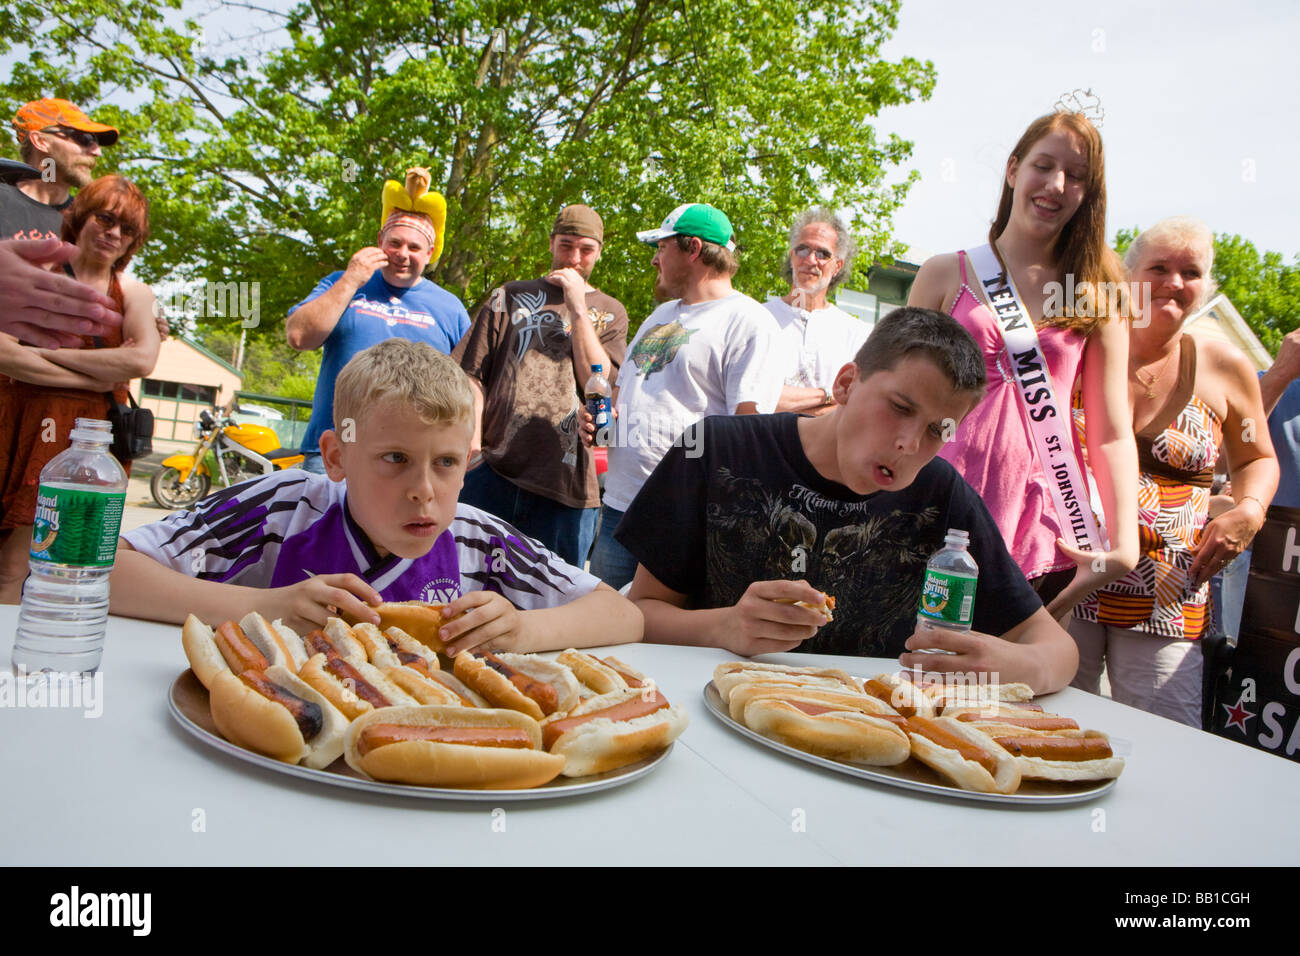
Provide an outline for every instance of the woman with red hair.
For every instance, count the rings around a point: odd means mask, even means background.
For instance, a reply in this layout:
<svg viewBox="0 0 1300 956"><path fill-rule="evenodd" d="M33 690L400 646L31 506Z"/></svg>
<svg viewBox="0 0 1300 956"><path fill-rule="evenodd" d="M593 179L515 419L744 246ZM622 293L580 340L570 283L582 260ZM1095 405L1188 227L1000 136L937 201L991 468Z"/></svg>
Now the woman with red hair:
<svg viewBox="0 0 1300 956"><path fill-rule="evenodd" d="M1062 619L1085 595L1131 570L1137 562L1136 500L1137 466L1127 388L1127 292L1122 265L1105 240L1106 197L1102 141L1095 127L1082 113L1060 112L1041 117L1027 128L1007 160L998 211L985 247L931 258L920 268L907 304L950 312L973 336L985 355L988 386L985 398L950 435L941 453L982 496L1016 561L1055 618ZM1091 528L1086 477L1071 424L1071 396L1077 381L1089 424L1086 449L1102 505L1110 547L1103 551L1100 533ZM1091 542L1091 551L1069 544Z"/></svg>
<svg viewBox="0 0 1300 956"><path fill-rule="evenodd" d="M27 346L12 336L0 334L0 603L18 603L25 578L40 471L55 455L70 446L70 432L76 418L107 419L111 400L126 403L128 381L151 374L157 360L160 341L154 314L155 297L148 286L121 274L148 235L148 202L136 186L120 176L102 176L81 190L64 215L63 239L78 246L78 252L64 268L74 278L113 299L124 320L120 328L104 338L85 339L82 348L45 349Z"/></svg>

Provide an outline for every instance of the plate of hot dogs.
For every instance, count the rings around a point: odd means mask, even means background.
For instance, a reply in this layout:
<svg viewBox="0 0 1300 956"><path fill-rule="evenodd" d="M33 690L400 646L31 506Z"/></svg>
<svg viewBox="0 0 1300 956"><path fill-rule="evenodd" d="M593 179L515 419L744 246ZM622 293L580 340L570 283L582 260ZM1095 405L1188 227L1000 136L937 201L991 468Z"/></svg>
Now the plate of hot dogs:
<svg viewBox="0 0 1300 956"><path fill-rule="evenodd" d="M323 628L303 636L254 612L213 629L191 615L183 625L182 642L191 667L170 688L170 711L181 727L205 743L238 758L299 777L350 788L423 797L477 799L562 797L618 786L640 778L660 764L688 723L684 709L668 702L651 678L616 660L570 650L552 658L529 654L463 652L448 660L435 636L441 621L439 606L427 605L433 623L415 621L409 604L393 616L411 630L392 624L382 605L380 626L331 618Z"/></svg>
<svg viewBox="0 0 1300 956"><path fill-rule="evenodd" d="M1025 684L927 684L910 681L904 673L857 678L842 670L735 661L719 665L703 693L709 710L731 729L770 748L809 763L887 785L944 796L987 802L1059 805L1091 800L1113 788L1125 765L1104 732L1081 728L1074 719L1042 710Z"/></svg>

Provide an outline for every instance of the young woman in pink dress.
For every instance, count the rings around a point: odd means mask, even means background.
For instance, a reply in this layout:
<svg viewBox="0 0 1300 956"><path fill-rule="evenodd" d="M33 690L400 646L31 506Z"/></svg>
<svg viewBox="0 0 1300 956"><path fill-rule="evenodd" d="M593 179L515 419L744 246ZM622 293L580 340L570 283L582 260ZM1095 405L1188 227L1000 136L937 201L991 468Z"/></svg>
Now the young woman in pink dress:
<svg viewBox="0 0 1300 956"><path fill-rule="evenodd" d="M1124 315L1128 302L1107 293L1122 289L1123 267L1105 242L1106 199L1102 142L1096 129L1082 113L1056 113L1036 119L1020 138L1007 162L997 216L989 232L989 242L1020 295L1037 333L1063 420L1068 422L1072 390L1078 381L1088 422L1087 455L1099 494L1111 550L1102 553L1077 550L1066 542L1018 392L1011 358L965 251L933 257L923 264L912 287L908 304L947 311L971 333L984 353L989 384L985 398L964 421L939 455L949 460L982 497L1003 534L1012 555L1055 617L1062 620L1082 598L1133 569L1138 555L1136 512L1137 463L1127 391L1128 330ZM1108 315L1108 305L1120 302L1119 315Z"/></svg>

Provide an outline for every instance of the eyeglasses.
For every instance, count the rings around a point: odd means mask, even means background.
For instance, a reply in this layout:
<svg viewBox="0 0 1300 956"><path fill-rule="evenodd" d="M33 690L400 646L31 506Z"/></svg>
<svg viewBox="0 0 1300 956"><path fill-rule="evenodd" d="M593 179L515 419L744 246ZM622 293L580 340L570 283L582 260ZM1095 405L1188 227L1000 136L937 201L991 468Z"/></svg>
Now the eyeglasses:
<svg viewBox="0 0 1300 956"><path fill-rule="evenodd" d="M91 149L99 144L98 138L92 132L61 127L52 127L42 131L74 143L83 149Z"/></svg>
<svg viewBox="0 0 1300 956"><path fill-rule="evenodd" d="M115 226L119 228L121 233L124 237L134 237L139 233L137 227L110 213L97 211L91 214L99 226L106 230L110 230Z"/></svg>
<svg viewBox="0 0 1300 956"><path fill-rule="evenodd" d="M827 249L812 247L806 244L798 244L793 251L795 256L799 258L803 258L810 255L816 258L820 262L825 262L834 257L834 253Z"/></svg>

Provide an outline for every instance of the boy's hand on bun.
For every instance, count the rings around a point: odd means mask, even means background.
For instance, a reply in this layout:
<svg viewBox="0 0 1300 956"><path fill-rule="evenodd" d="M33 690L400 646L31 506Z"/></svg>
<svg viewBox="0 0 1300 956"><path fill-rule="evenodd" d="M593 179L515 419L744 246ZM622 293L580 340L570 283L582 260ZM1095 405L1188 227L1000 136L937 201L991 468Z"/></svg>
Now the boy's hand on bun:
<svg viewBox="0 0 1300 956"><path fill-rule="evenodd" d="M382 602L383 598L376 590L356 575L347 572L314 576L296 584L266 591L266 600L256 609L269 620L279 620L298 633L303 634L323 627L329 617L336 617L345 612L358 620L378 625L381 621L373 606Z"/></svg>
<svg viewBox="0 0 1300 956"><path fill-rule="evenodd" d="M512 603L497 592L478 590L469 592L448 605L445 612L447 617L454 618L438 631L445 646L444 653L451 658L463 651L507 650L525 652L530 650L525 644L526 619Z"/></svg>

